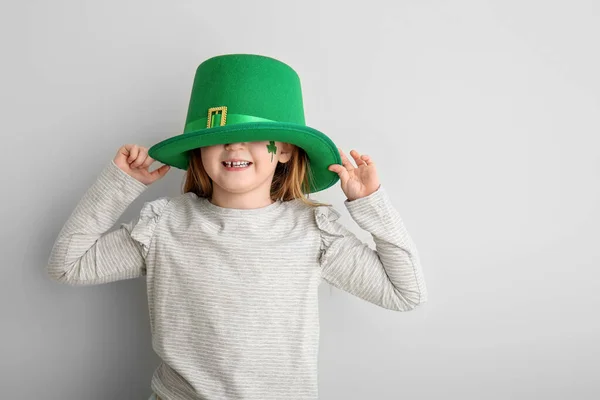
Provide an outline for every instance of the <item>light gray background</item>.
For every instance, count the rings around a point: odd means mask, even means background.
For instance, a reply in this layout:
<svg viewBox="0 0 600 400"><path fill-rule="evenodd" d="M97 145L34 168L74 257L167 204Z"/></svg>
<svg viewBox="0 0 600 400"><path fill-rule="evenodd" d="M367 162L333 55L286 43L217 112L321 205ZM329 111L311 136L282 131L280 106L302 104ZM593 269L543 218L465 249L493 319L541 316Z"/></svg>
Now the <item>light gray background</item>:
<svg viewBox="0 0 600 400"><path fill-rule="evenodd" d="M110 400L147 399L151 375L159 361L151 347L144 278L91 287L70 287L50 281L44 269L55 237L80 198L122 144L130 142L148 146L183 130L195 67L207 57L233 52L262 53L290 63L302 77L307 123L329 135L344 150L356 149L374 157L382 179L419 249L430 294L429 303L410 313L384 310L324 284L321 288L320 390L322 399L599 399L599 280L600 76L600 4L595 1L366 1L217 1L12 1L0 5L2 145L0 392L5 399ZM172 169L166 178L154 184L123 214L122 221L133 219L144 201L179 193L184 171ZM343 194L338 184L315 198L333 202L347 224L367 242L371 238L356 226L343 207Z"/></svg>

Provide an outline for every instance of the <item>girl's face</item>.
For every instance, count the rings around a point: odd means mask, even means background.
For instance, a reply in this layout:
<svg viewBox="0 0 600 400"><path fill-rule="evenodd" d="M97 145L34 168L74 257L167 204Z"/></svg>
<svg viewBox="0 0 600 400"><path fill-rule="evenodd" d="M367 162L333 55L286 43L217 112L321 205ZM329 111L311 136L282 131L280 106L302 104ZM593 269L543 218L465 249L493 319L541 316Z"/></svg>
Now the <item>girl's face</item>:
<svg viewBox="0 0 600 400"><path fill-rule="evenodd" d="M243 142L209 146L201 148L201 157L204 168L213 182L213 198L222 199L224 195L250 196L248 203L269 199L272 180L278 162L287 163L291 157L291 145L276 141L260 141L258 142ZM237 163L241 161L246 163Z"/></svg>

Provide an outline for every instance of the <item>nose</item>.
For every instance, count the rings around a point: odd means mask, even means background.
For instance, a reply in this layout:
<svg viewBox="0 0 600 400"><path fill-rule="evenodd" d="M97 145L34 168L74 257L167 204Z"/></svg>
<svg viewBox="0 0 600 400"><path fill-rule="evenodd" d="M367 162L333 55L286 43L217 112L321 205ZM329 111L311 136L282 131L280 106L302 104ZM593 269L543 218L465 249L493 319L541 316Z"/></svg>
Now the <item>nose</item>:
<svg viewBox="0 0 600 400"><path fill-rule="evenodd" d="M234 149L246 146L246 142L240 142L236 143L228 143L224 145L226 149L232 148Z"/></svg>

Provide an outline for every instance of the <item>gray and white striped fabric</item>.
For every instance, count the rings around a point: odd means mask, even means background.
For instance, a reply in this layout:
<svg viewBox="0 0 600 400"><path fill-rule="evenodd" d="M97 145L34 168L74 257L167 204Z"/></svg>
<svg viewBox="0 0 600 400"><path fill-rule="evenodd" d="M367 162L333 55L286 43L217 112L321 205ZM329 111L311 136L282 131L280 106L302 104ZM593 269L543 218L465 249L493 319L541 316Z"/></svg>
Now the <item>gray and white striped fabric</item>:
<svg viewBox="0 0 600 400"><path fill-rule="evenodd" d="M48 272L51 279L71 285L91 285L146 276L153 348L162 360L151 379L151 388L163 400L193 400L242 399L247 400L318 399L317 363L319 331L318 286L323 280L366 301L391 310L408 311L427 300L427 292L416 248L383 186L369 196L344 203L351 216L361 228L371 233L376 247L372 249L336 220L341 216L332 206L308 207L298 200L274 203L260 209L232 209L219 207L192 193L146 201L136 219L110 231L124 211L148 187L119 169L112 160L84 195L60 232L49 259Z"/></svg>

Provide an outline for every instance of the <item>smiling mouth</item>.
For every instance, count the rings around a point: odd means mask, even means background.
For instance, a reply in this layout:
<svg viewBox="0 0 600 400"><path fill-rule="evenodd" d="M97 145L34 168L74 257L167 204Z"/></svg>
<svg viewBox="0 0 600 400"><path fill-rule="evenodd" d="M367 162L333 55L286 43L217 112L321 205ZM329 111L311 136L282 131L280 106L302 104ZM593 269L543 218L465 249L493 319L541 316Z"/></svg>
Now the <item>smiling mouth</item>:
<svg viewBox="0 0 600 400"><path fill-rule="evenodd" d="M224 161L223 160L222 165L229 169L233 169L238 168L243 169L253 164L250 162L232 162Z"/></svg>

